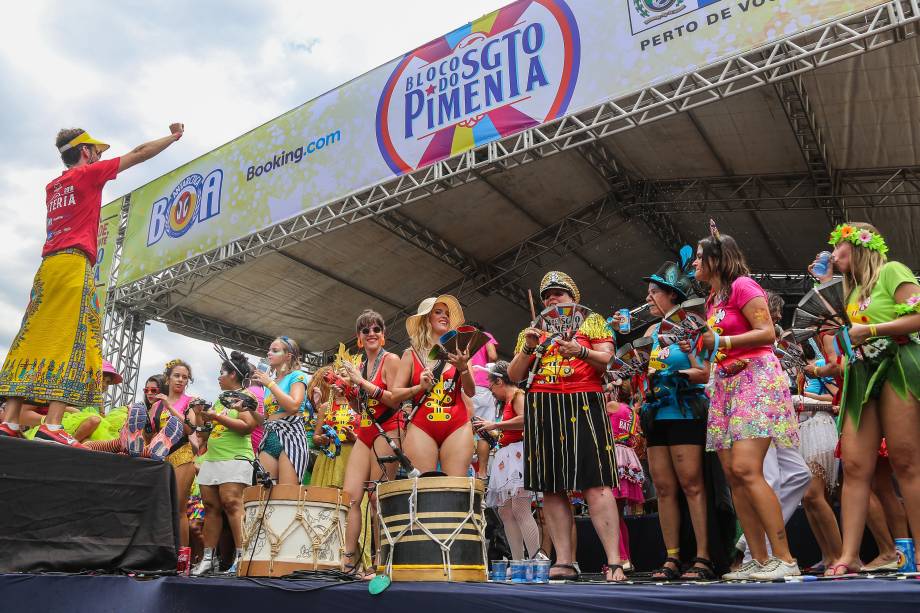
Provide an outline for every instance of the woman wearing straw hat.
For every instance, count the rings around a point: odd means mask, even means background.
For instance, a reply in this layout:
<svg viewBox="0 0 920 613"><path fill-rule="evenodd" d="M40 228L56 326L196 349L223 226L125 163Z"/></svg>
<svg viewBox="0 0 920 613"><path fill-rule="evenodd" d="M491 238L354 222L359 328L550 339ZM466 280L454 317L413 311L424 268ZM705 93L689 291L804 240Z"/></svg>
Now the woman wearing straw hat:
<svg viewBox="0 0 920 613"><path fill-rule="evenodd" d="M524 482L527 490L544 492L544 516L550 530L556 551L557 564L551 569L550 577L556 579L577 579L578 575L572 561L572 510L566 491L581 490L589 506L591 518L606 553L605 580L620 581L625 579L620 558L618 509L611 488L617 485L614 442L602 392L602 378L614 350L612 332L602 317L593 312L580 327L572 340L550 339L545 331L530 327L522 331L508 373L513 381L523 381L533 366L535 376L526 397L524 439ZM545 274L540 286L540 294L545 307L580 301L580 293L574 281L565 273L554 271Z"/></svg>
<svg viewBox="0 0 920 613"><path fill-rule="evenodd" d="M449 476L467 476L473 449L473 436L469 413L462 396L472 397L475 393L475 383L468 366L469 354L449 354L448 360L431 360L428 355L442 335L464 323L463 311L457 299L449 294L422 300L416 314L406 319L406 326L411 345L403 354L392 392L399 398L411 389L412 407L409 413L409 424L403 444L403 450L418 470L424 473L434 471L440 462L440 470Z"/></svg>

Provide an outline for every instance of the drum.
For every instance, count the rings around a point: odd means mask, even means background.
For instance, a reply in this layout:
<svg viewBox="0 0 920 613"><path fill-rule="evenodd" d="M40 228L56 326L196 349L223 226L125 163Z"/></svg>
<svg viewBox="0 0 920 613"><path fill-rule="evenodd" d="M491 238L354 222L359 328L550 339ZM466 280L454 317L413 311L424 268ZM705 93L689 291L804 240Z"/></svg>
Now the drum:
<svg viewBox="0 0 920 613"><path fill-rule="evenodd" d="M487 576L486 549L484 535L485 523L482 513L483 483L475 478L455 477L425 477L416 479L399 480L380 484L377 488L377 508L381 526L381 571L396 581L485 581Z"/></svg>
<svg viewBox="0 0 920 613"><path fill-rule="evenodd" d="M307 487L296 485L276 485L269 490L260 486L247 487L243 493L243 505L244 509L242 546L243 554L238 567L238 576L279 577L301 570L309 571L335 569L342 570L346 519L350 501L348 494L338 489L326 487Z"/></svg>

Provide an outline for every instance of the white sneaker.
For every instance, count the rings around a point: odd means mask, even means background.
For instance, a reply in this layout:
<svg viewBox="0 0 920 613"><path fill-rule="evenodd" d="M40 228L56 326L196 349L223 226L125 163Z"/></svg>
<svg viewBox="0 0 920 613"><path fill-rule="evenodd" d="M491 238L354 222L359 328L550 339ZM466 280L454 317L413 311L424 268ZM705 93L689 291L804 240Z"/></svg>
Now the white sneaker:
<svg viewBox="0 0 920 613"><path fill-rule="evenodd" d="M191 572L191 575L196 577L201 576L207 573L213 572L218 570L219 559L215 559L212 555L204 555L199 563L195 565Z"/></svg>
<svg viewBox="0 0 920 613"><path fill-rule="evenodd" d="M727 573L722 576L722 579L727 580L746 580L751 578L754 573L761 572L765 567L753 559L745 563L744 563L735 571Z"/></svg>
<svg viewBox="0 0 920 613"><path fill-rule="evenodd" d="M765 564L760 571L753 573L749 578L759 581L769 581L781 579L790 576L799 576L801 572L795 560L789 563L774 557Z"/></svg>

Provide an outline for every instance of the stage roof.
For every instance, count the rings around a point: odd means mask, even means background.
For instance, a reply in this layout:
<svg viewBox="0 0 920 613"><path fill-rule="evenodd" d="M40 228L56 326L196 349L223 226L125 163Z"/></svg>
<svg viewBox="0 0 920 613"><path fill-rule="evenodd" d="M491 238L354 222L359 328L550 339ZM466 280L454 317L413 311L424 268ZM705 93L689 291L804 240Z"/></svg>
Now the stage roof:
<svg viewBox="0 0 920 613"><path fill-rule="evenodd" d="M320 353L354 337L354 318L363 308L375 308L389 320L391 349L406 338L402 320L424 297L446 291L460 297L467 319L482 323L508 351L530 318L525 290L536 290L543 273L554 268L569 273L580 286L584 303L607 316L617 308L639 306L647 288L642 280L680 247L707 234L709 218L741 242L753 271L770 274L764 282L793 297L805 285L800 275L825 243L832 224L841 219L872 221L886 237L892 256L916 270L920 267L920 144L920 43L911 24L892 32L889 40L865 39L852 49L853 57L837 61L814 59L815 69L792 65L799 74L766 71L741 94L722 88L708 102L663 109L660 118L638 115L606 123L604 129L582 130L568 143L540 145L538 129L529 149L513 152L475 150L444 167L459 169L405 198L360 211L363 219L328 232L305 232L256 252L245 250L202 264L200 274L178 275L167 291L124 291L119 299L145 318L164 321L171 330L256 352L279 333L296 338L309 351ZM609 120L601 107L594 118Z"/></svg>

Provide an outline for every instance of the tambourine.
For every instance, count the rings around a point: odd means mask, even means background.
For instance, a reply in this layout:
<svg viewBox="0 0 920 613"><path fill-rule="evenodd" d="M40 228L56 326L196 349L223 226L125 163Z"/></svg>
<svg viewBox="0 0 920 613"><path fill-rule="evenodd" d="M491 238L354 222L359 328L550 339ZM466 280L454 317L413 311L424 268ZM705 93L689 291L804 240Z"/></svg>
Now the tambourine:
<svg viewBox="0 0 920 613"><path fill-rule="evenodd" d="M337 457L341 454L342 441L334 428L327 424L322 425L322 433L329 438L330 442L325 446L319 448L322 453L331 459Z"/></svg>
<svg viewBox="0 0 920 613"><path fill-rule="evenodd" d="M251 411L257 411L258 407L258 402L255 397L248 393L241 391L228 390L221 392L218 398L223 406L229 408L237 408L232 406L237 402L241 402L241 406L236 410Z"/></svg>
<svg viewBox="0 0 920 613"><path fill-rule="evenodd" d="M531 327L544 330L551 337L560 337L567 341L572 340L584 323L593 312L589 307L575 303L564 303L547 307L531 322Z"/></svg>

